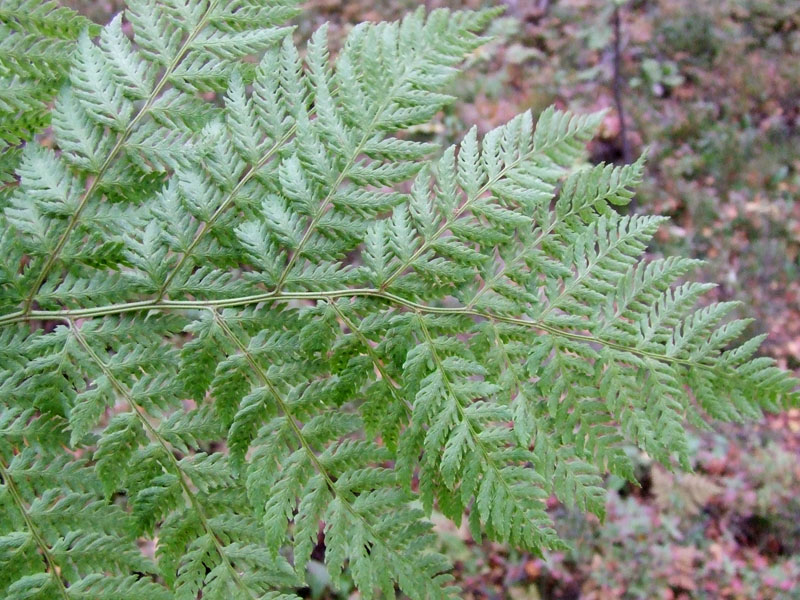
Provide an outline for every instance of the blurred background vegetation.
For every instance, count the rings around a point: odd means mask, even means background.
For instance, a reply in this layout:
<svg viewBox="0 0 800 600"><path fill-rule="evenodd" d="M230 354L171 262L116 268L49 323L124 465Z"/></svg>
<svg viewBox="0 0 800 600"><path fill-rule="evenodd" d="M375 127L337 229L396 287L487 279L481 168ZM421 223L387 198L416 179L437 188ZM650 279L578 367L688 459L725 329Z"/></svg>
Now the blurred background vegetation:
<svg viewBox="0 0 800 600"><path fill-rule="evenodd" d="M787 368L800 369L800 0L498 0L494 2L427 0L426 7L471 8L503 3L507 9L491 30L495 40L474 54L451 92L460 100L430 127L417 133L449 145L475 124L484 132L528 108L537 113L552 103L577 112L609 108L600 136L591 145L590 161L627 162L648 148L648 173L631 210L672 216L651 253L693 256L708 261L698 277L719 283L714 300L742 300L741 315L755 318L751 333L770 333L765 350ZM467 598L526 599L800 599L800 411L794 410L753 425L717 427L715 433L697 432L694 474L670 474L631 447L639 468L640 488L609 480L611 492L606 522L570 512L553 500L552 510L563 535L575 549L535 557L492 544L475 545L468 533L438 519L441 543L456 562L456 576ZM395 19L422 4L409 0L309 0L295 34L300 41L319 25L329 21L334 49L356 22ZM120 0L63 0L101 24L122 8ZM348 590L330 591L322 563L313 562L308 598L356 598Z"/></svg>

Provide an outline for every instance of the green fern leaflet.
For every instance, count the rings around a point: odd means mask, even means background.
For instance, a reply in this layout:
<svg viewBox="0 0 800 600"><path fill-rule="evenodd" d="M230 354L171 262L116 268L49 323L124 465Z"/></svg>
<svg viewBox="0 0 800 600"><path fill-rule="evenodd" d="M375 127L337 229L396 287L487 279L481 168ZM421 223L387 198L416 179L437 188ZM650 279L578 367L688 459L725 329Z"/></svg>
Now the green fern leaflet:
<svg viewBox="0 0 800 600"><path fill-rule="evenodd" d="M473 534L536 552L561 545L544 504L552 493L567 504L603 515L605 474L634 479L626 447L633 443L661 462L689 467L685 423L751 419L800 401L796 382L767 358L754 358L760 338L736 345L748 321L729 319L734 304L694 307L709 285L682 282L696 262L678 257L646 262L641 256L663 219L618 214L642 176L643 164L587 167L581 160L601 118L548 110L535 119L527 112L480 138L473 128L458 146L441 150L408 134L454 100L446 91L462 60L486 40L479 34L497 12L416 12L398 23L355 26L335 59L330 56L324 26L298 51L287 23L298 11L292 0L137 0L101 30L51 2L0 1L0 113L3 117L0 215L0 596L10 600L176 599L290 599L303 584L310 559L321 554L334 583L348 573L364 598L405 596L422 600L459 596L428 520L434 507L459 524L465 517ZM34 136L49 124L53 136L43 145Z"/></svg>

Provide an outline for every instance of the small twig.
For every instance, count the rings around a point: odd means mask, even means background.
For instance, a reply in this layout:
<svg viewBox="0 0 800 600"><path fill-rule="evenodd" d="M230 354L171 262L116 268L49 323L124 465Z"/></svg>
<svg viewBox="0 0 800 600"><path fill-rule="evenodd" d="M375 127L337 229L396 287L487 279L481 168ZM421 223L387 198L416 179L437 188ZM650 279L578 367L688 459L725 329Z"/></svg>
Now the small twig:
<svg viewBox="0 0 800 600"><path fill-rule="evenodd" d="M631 151L627 134L627 129L623 102L622 99L622 89L624 84L621 69L621 11L619 3L615 3L613 14L613 27L614 31L613 46L613 92L619 123L623 162L627 164L632 161Z"/></svg>

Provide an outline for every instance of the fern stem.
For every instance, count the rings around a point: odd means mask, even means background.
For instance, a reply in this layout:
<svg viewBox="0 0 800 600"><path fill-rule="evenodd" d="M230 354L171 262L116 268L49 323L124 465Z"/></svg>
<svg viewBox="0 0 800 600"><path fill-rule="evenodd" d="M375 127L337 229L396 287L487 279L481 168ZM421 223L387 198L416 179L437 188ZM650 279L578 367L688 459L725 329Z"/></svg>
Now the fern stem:
<svg viewBox="0 0 800 600"><path fill-rule="evenodd" d="M193 310L216 309L251 305L268 302L283 302L297 300L325 300L350 297L373 297L423 313L432 314L469 316L541 330L567 339L600 345L621 351L669 363L710 370L717 369L711 365L627 346L594 336L567 331L547 324L543 321L517 318L464 307L443 307L427 306L379 289L365 288L356 288L317 292L274 292L217 300L188 301L145 301L115 304L91 308L50 311L31 311L28 315L20 311L0 317L0 326L32 320L95 318L117 314L151 310Z"/></svg>
<svg viewBox="0 0 800 600"><path fill-rule="evenodd" d="M80 332L74 321L68 320L70 328L79 343L117 391L124 399L143 426L162 449L178 475L178 479L182 489L199 520L201 525L213 542L216 550L225 566L229 571L234 582L246 595L255 600L257 597L244 582L225 554L224 549L219 539L213 530L197 498L186 479L185 475L168 444L152 425L133 398L130 392L122 382L118 380L106 363L99 357Z"/></svg>
<svg viewBox="0 0 800 600"><path fill-rule="evenodd" d="M26 315L31 312L31 308L36 296L49 273L63 250L73 230L77 225L81 215L96 190L100 182L126 141L140 121L146 116L161 92L168 83L168 79L183 59L191 44L207 23L209 17L216 7L218 0L211 0L197 24L184 41L141 108L120 136L103 163L86 191L82 197L75 211L70 217L64 230L59 238L55 248L48 257L43 267L32 286L31 291L24 304L23 311Z"/></svg>
<svg viewBox="0 0 800 600"><path fill-rule="evenodd" d="M0 455L0 475L5 483L6 488L21 514L25 523L41 552L52 578L56 581L60 596L65 600L70 600L69 594L64 582L59 573L59 568L46 542L28 513L25 503L15 483L11 477L2 455Z"/></svg>

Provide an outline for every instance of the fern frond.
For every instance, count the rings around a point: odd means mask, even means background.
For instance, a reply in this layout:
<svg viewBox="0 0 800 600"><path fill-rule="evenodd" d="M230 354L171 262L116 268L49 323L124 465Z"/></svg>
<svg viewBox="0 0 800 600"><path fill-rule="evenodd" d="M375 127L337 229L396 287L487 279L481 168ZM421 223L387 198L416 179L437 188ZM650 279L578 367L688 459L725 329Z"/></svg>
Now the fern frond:
<svg viewBox="0 0 800 600"><path fill-rule="evenodd" d="M0 255L0 596L11 598L287 599L303 584L310 559L321 556L335 585L350 577L364 598L406 596L417 599L457 597L446 557L436 552L430 516L434 508L473 533L533 551L562 546L545 505L551 493L567 504L603 515L605 474L635 479L626 447L636 445L663 463L688 467L690 450L684 423L749 419L799 402L797 381L757 352L763 337L738 343L748 326L733 303L696 306L712 285L682 282L698 262L677 257L650 261L642 256L663 218L617 214L643 177L643 159L626 166L580 165L601 117L547 109L536 119L528 112L481 136L473 128L458 145L443 150L408 133L453 100L446 92L460 61L484 41L480 33L495 12L418 11L399 22L354 27L333 59L322 27L301 51L283 24L297 13L292 0L136 0L100 31L52 4L13 0L0 7L0 27L13 33L0 43L0 76L7 84L0 111L34 112L37 127L11 126L0 138L27 142L3 155ZM33 141L57 88L50 148ZM33 53L29 66L14 58L25 47ZM155 546L153 561L136 545Z"/></svg>

